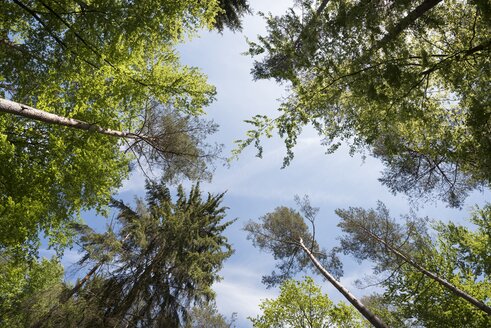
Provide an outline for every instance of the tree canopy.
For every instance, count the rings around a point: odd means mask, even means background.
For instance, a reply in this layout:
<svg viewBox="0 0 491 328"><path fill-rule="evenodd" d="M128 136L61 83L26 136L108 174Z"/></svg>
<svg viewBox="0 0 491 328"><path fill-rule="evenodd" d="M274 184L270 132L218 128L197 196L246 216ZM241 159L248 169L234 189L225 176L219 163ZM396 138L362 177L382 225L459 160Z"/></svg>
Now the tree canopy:
<svg viewBox="0 0 491 328"><path fill-rule="evenodd" d="M43 260L29 271L8 271L4 274L8 278L2 283L2 298L17 293L3 305L7 317L24 323L17 326L48 327L122 327L133 326L156 327L180 327L187 323L190 309L194 306L205 306L215 298L211 285L220 279L218 273L223 263L233 252L223 232L232 222L224 222L225 210L221 205L223 194L203 196L198 186L194 186L187 196L182 188L178 190L177 199L173 200L168 188L162 183L148 183L146 201L139 199L134 209L119 201L114 201L113 206L119 211L115 227L99 234L86 225L80 224L74 228L78 231L77 240L82 249L82 257L79 264L87 269L87 273L73 286L62 283L60 274L54 277L54 284L49 270L39 271L38 266L58 269L57 273L61 273L59 264L54 266ZM47 283L38 283L48 279L53 284L48 298L43 288ZM8 294L3 285L18 286ZM198 320L197 314L191 314L191 320ZM11 299L16 300L16 304L9 306ZM20 278L29 282L16 283ZM15 272L28 278L16 277ZM25 291L19 292L19 287Z"/></svg>
<svg viewBox="0 0 491 328"><path fill-rule="evenodd" d="M310 249L324 266L329 268L329 270L334 277L340 277L343 273L342 268L342 264L334 252L330 252L320 247L315 238L315 231L311 230L305 221L307 220L315 230L314 220L318 209L311 207L308 198L301 199L296 197L297 202L301 209L301 213L291 208L285 207L278 207L272 212L266 214L257 221L250 221L245 225L244 230L248 232L248 239L252 240L253 245L264 251L271 253L278 262L276 266L279 272L273 271L269 276L263 276L262 281L266 286L271 287L280 284L286 280L294 277L294 275L305 270L312 270L314 273L317 270L300 246L300 239Z"/></svg>
<svg viewBox="0 0 491 328"><path fill-rule="evenodd" d="M280 207L260 218L258 222L251 221L245 225L245 230L249 233L248 238L252 240L254 245L265 251L272 253L277 261L276 267L281 271L279 275L275 271L269 276L263 277L263 282L269 287L284 282L300 271L308 269L319 274L336 288L356 309L362 315L375 327L384 328L388 327L380 318L369 309L339 281L339 277L342 273L342 264L338 258L336 248L328 253L320 248L315 239L315 219L318 209L311 206L307 195L302 199L296 196L296 200L304 217L291 208ZM308 220L313 228L311 233L304 220Z"/></svg>
<svg viewBox="0 0 491 328"><path fill-rule="evenodd" d="M94 131L81 131L7 114L0 114L0 248L23 244L26 248L35 249L41 230L57 245L66 245L71 237L66 224L77 218L81 210L96 209L103 213L112 194L127 176L135 158L164 171L165 177L172 179L183 176L194 179L206 177L206 164L216 153L215 148L207 148L204 136L215 131L217 126L197 118L214 98L215 88L206 82L206 77L195 68L181 65L175 46L196 34L197 29L214 27L218 13L222 13L218 1L136 2L130 1L26 1L14 0L3 3L0 17L0 96L14 102L31 106L42 111L107 129L160 136L160 144L107 137Z"/></svg>
<svg viewBox="0 0 491 328"><path fill-rule="evenodd" d="M384 288L384 294L370 296L367 300L375 306L375 312L388 322L394 322L399 324L429 327L442 325L450 327L485 327L489 325L490 315L458 295L445 285L438 283L423 272L422 267L437 274L455 287L477 299L490 308L489 291L491 284L486 267L489 260L485 249L489 249L489 222L490 208L489 204L482 209L474 211L470 220L477 229L473 229L452 223L435 222L436 237L432 237L426 220L416 219L414 215L406 216L402 224L396 223L390 216L385 206L381 205L375 210L365 210L358 208L336 211L341 218L340 226L345 234L341 239L341 249L348 254L352 254L357 260L368 260L374 263L374 277L367 280L367 284L372 285L376 284ZM397 246L397 250L406 254L406 258L395 256L388 248ZM384 244L372 237L368 231L376 233L389 244ZM408 257L419 264L412 266ZM380 311L383 307L388 311Z"/></svg>
<svg viewBox="0 0 491 328"><path fill-rule="evenodd" d="M264 299L259 306L263 313L253 318L249 318L252 322L254 328L271 328L302 327L306 328L349 327L368 327L368 323L351 307L343 303L334 304L330 299L327 294L322 294L320 287L315 284L312 278L306 276L303 281L287 280L281 284L279 296L275 299Z"/></svg>
<svg viewBox="0 0 491 328"><path fill-rule="evenodd" d="M468 191L480 186L489 186L491 179L491 128L490 93L491 7L487 1L355 1L337 0L329 1L303 0L296 2L296 6L282 16L265 15L268 33L250 44L249 54L257 58L252 71L254 79L273 79L287 85L288 93L278 108L279 116L274 119L259 115L248 121L254 125L245 140L239 141L239 149L259 140L262 135L270 136L274 128L285 141L287 153L284 164L288 164L293 156L293 147L304 126L312 125L322 137L329 153L335 151L343 141L348 143L353 151L366 150L383 161L386 168L380 180L394 192L404 192L415 198L439 197L453 206L460 206Z"/></svg>
<svg viewBox="0 0 491 328"><path fill-rule="evenodd" d="M234 251L224 232L234 220L227 220L222 194L203 194L199 181L210 180L222 145L207 143L208 136L218 130L216 123L205 119L206 109L215 99L216 91L199 68L181 62L182 45L207 30L239 32L243 16L253 12L248 0L135 1L131 0L3 0L0 12L0 327L233 327L237 316L226 318L217 307L213 285L221 279L219 271ZM263 138L278 133L287 147L283 166L290 165L301 130L315 128L329 154L345 144L350 151L376 157L385 165L379 180L394 193L404 193L414 200L439 199L458 209L472 190L491 187L491 4L486 0L294 0L291 8L281 16L259 13L266 21L266 33L249 43L253 79L271 79L286 87L275 118L258 114L247 122L253 125L236 149L236 153L253 143L261 156ZM316 227L317 208L312 207L308 197L295 197L298 209L280 206L244 226L252 245L273 255L276 268L261 279L268 288L280 286L279 297L262 301L260 315L249 319L255 327L374 327L489 327L491 323L491 204L474 210L469 224L432 221L413 212L395 219L381 201L375 210L356 207L336 210L341 231L339 246L329 251L322 248L322 234ZM374 274L356 282L355 286L378 286L377 292L359 299L350 290L354 287L342 279L341 253L371 264ZM137 197L130 203L113 197L137 165L147 179L145 198ZM320 275L352 305L334 304L308 276L302 281L291 280L305 270ZM76 246L80 252L76 282L66 276L61 255L68 246ZM83 223L86 211L99 216L115 215L104 231ZM189 179L189 193L178 183ZM43 253L56 254L49 259L38 256Z"/></svg>

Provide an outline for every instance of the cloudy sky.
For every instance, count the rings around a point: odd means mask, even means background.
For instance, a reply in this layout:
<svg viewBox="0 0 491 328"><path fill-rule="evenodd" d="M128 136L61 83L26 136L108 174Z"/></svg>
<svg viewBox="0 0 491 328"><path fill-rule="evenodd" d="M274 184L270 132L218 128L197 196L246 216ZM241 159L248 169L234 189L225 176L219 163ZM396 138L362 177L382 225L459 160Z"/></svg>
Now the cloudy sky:
<svg viewBox="0 0 491 328"><path fill-rule="evenodd" d="M320 208L317 222L318 242L326 248L335 247L339 233L334 209L352 206L375 207L378 200L383 201L395 216L409 212L410 206L405 196L391 194L377 181L382 167L378 160L356 156L350 157L345 148L327 156L318 136L308 129L301 137L295 150L295 159L289 167L281 169L285 149L279 137L265 141L263 159L256 158L254 149L247 149L237 161L226 167L218 163L212 183L202 185L202 190L219 193L227 191L224 203L229 209L227 218L237 220L226 233L235 250L235 254L226 262L221 273L224 279L215 285L219 310L227 316L236 311L238 315L238 328L251 326L246 317L258 315L258 305L261 299L277 296L277 290L269 290L261 285L261 277L270 273L274 265L273 258L253 248L242 228L248 220L257 218L281 205L295 207L294 195L309 195L312 205ZM247 50L246 37L253 40L266 29L263 19L257 15L245 17L243 32L234 34L229 32L222 34L204 32L197 38L179 48L183 63L200 68L217 88L217 99L208 109L208 116L220 125L220 131L211 139L224 144L226 157L233 147L233 140L243 138L248 127L243 121L257 114L268 114L274 117L279 98L284 94L283 88L272 81L253 82L250 73L253 59L241 54ZM490 194L473 193L468 199L462 211L446 208L444 204L436 203L420 205L418 214L436 219L462 221L473 204L483 204L485 197L489 198ZM344 257L345 277L341 280L357 297L370 291L356 289L353 284L355 280L370 272L369 264L358 264ZM144 178L136 172L125 184L118 197L129 201L138 195L143 195ZM251 1L251 5L255 13L261 11L281 15L292 2L283 0ZM332 287L317 280L334 301L342 300L342 296ZM76 251L69 251L64 260L65 264L75 261L78 256ZM88 222L102 228L103 219L87 215Z"/></svg>

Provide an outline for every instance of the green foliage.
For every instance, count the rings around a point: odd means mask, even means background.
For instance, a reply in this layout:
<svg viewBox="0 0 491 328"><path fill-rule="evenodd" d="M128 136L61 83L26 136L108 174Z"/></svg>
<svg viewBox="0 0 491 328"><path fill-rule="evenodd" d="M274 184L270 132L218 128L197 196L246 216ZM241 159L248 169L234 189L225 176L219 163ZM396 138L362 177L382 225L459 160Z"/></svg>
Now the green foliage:
<svg viewBox="0 0 491 328"><path fill-rule="evenodd" d="M63 269L57 259L34 261L2 252L0 280L0 325L7 327L131 327L135 326L154 327L179 327L187 325L194 327L207 318L216 323L216 327L229 327L233 324L234 318L229 321L219 314L213 305L214 293L211 286L221 278L218 274L223 262L234 252L222 233L232 222L224 222L225 210L220 204L224 194L203 196L198 186L193 186L188 196L179 187L176 200L171 199L170 190L162 183L148 183L146 202L138 198L135 210L119 201L113 201L112 205L118 210L116 229L110 227L105 233L98 233L84 224L74 224L73 229L78 232L77 241L84 252L79 264L88 269L85 276L76 282L75 287L63 282Z"/></svg>
<svg viewBox="0 0 491 328"><path fill-rule="evenodd" d="M110 229L104 234L96 233L86 226L80 224L76 229L80 232L79 241L84 250L84 255L80 263L86 265L92 262L92 268L96 269L85 285L74 293L64 294L70 296L69 301L59 305L41 320L46 325L64 322L68 316L75 327L133 326L155 326L176 327L186 322L189 308L193 305L199 306L208 302L214 298L214 293L210 286L220 278L218 274L224 260L232 254L231 246L222 233L231 222L223 222L226 209L220 206L223 195L209 195L203 199L198 186L193 187L188 196L179 188L176 201L172 200L169 190L163 183L148 183L147 188L147 201L137 200L136 209L132 208L119 201L114 201L112 205L120 211L117 220L120 225L118 232ZM77 309L74 315L72 309Z"/></svg>
<svg viewBox="0 0 491 328"><path fill-rule="evenodd" d="M244 14L251 13L248 2L247 0L219 0L219 5L221 10L215 18L214 28L223 33L224 28L226 27L233 31L237 31L241 30L242 26L241 22L241 18Z"/></svg>
<svg viewBox="0 0 491 328"><path fill-rule="evenodd" d="M293 209L285 207L279 207L263 216L257 221L250 221L245 225L244 230L248 232L248 239L252 240L254 246L264 251L271 253L278 262L276 266L279 272L273 271L271 275L262 277L262 282L269 287L279 284L305 269L309 269L313 272L317 271L307 255L302 250L299 243L300 238L304 243L318 259L330 272L333 276L338 277L342 275L342 264L337 256L335 251L328 252L324 249L321 249L315 238L315 233L311 232L305 220L309 221L315 230L314 221L318 209L310 207L308 198L301 199L296 197L297 202L303 215Z"/></svg>
<svg viewBox="0 0 491 328"><path fill-rule="evenodd" d="M445 223L440 222L436 224L435 228L438 232L439 245L445 253L447 257L450 257L460 271L467 273L471 273L478 277L484 276L489 277L491 274L491 204L486 204L482 209L476 208L471 214L470 222L474 225L474 229L470 229L469 227L455 224L451 222Z"/></svg>
<svg viewBox="0 0 491 328"><path fill-rule="evenodd" d="M396 312L396 308L392 305L387 303L385 299L380 295L376 294L372 294L361 298L362 303L367 306L370 310L385 322L389 327L394 328L404 328L410 326L400 315L400 314Z"/></svg>
<svg viewBox="0 0 491 328"><path fill-rule="evenodd" d="M16 1L3 2L0 18L0 96L66 117L78 119L107 128L125 131L139 131L158 128L169 143L159 144L158 148L167 150L165 158L158 158L151 153L146 159L164 170L167 178L172 179L181 174L190 178L199 177L206 163L203 137L217 128L213 125L197 122L192 117L202 114L204 108L214 99L215 89L206 82L206 77L195 68L181 65L175 46L193 36L199 28L212 28L219 10L218 1L109 1ZM126 144L113 138L0 114L0 247L23 246L32 250L36 248L40 230L50 238L52 244L64 246L70 242L68 224L76 219L80 211L94 208L104 213L110 197L128 175L130 161L135 158L121 149L133 150L140 157L143 145ZM152 120L153 126L149 127L149 117L158 115L157 120ZM179 158L182 151L186 156Z"/></svg>
<svg viewBox="0 0 491 328"><path fill-rule="evenodd" d="M431 252L427 251L431 247L432 241L427 226L427 219L418 218L412 213L401 218L404 223L401 224L391 217L387 207L381 202L379 202L377 208L368 210L361 208L350 208L347 210L336 209L336 213L341 219L338 225L345 234L340 239L340 245L339 250L347 254L352 254L358 261L369 260L374 263L373 269L376 274L397 269L404 261L400 259L395 255L382 243L369 234L372 234L379 237L385 242L404 254L410 254L419 260L431 261Z"/></svg>
<svg viewBox="0 0 491 328"><path fill-rule="evenodd" d="M259 306L263 313L255 318L249 318L252 322L254 328L272 328L295 327L315 328L332 327L367 327L369 326L353 308L343 303L334 304L326 294L322 294L321 290L310 277L305 277L304 281L286 280L280 287L280 295L275 299L265 299Z"/></svg>
<svg viewBox="0 0 491 328"><path fill-rule="evenodd" d="M412 266L390 253L387 248L367 236L366 232L360 228L360 224L389 241L391 245L408 255L424 268L436 274L461 290L489 305L490 303L491 282L486 272L489 268L489 225L490 205L486 205L483 209L475 212L470 221L477 226L476 230L452 223L435 223L436 238L432 238L425 220L416 219L413 215L405 217L405 224L401 225L391 218L382 203L376 210L365 210L358 208L336 211L342 220L340 225L346 235L341 238L341 246L344 251L353 255L359 260L369 260L373 262L375 276L368 280L369 285L377 284L386 289L382 295L372 295L368 300L368 306L393 326L454 327L487 327L490 323L490 316L426 276Z"/></svg>
<svg viewBox="0 0 491 328"><path fill-rule="evenodd" d="M196 306L188 312L188 320L185 327L188 328L200 328L204 327L211 328L231 328L235 327L234 323L235 319L235 312L228 321L223 315L219 313L214 303L209 303Z"/></svg>
<svg viewBox="0 0 491 328"><path fill-rule="evenodd" d="M489 186L491 180L490 157L490 58L491 40L490 7L482 1L351 1L341 0L323 1L325 8L318 12L321 1L306 0L296 2L296 7L281 16L265 15L269 33L250 43L250 55L258 58L252 72L255 79L272 79L286 84L289 94L278 108L279 116L274 119L256 118L250 122L253 126L246 139L238 142L239 150L275 129L284 140L287 148L286 165L293 157L293 148L303 127L310 124L319 132L330 153L343 142L348 143L352 151L368 149L387 166L381 180L394 192L404 192L415 198L427 198L431 193L454 206L460 206L468 191L480 186Z"/></svg>
<svg viewBox="0 0 491 328"><path fill-rule="evenodd" d="M60 282L63 277L63 268L56 258L29 261L11 252L9 253L2 251L0 255L0 326L5 327L24 327L29 326L29 323L41 313L47 311L52 305L53 299L56 303L56 297L61 290L61 286Z"/></svg>

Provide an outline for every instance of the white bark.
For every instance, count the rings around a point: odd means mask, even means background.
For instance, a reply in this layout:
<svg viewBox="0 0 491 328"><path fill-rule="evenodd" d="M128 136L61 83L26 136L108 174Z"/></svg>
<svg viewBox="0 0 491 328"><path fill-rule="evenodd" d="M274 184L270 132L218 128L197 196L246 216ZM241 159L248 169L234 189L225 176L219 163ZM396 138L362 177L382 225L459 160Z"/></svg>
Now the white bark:
<svg viewBox="0 0 491 328"><path fill-rule="evenodd" d="M411 258L411 257L403 253L372 232L370 230L359 224L357 224L362 230L366 232L369 236L385 246L388 250L401 259L428 277L434 280L438 283L444 287L448 289L457 296L462 298L476 307L491 316L491 308L482 302L468 294L434 273L425 269Z"/></svg>
<svg viewBox="0 0 491 328"><path fill-rule="evenodd" d="M51 124L59 125L77 129L96 132L102 134L120 138L135 139L143 139L146 137L129 132L120 131L104 128L96 124L89 123L79 120L65 117L44 111L22 104L1 98L0 99L0 112L8 113Z"/></svg>
<svg viewBox="0 0 491 328"><path fill-rule="evenodd" d="M341 294L363 315L374 327L381 328L388 328L388 326L379 318L373 313L362 303L352 294L338 281L328 272L311 252L303 243L302 239L300 239L299 244L303 251L307 254L314 265L320 272Z"/></svg>

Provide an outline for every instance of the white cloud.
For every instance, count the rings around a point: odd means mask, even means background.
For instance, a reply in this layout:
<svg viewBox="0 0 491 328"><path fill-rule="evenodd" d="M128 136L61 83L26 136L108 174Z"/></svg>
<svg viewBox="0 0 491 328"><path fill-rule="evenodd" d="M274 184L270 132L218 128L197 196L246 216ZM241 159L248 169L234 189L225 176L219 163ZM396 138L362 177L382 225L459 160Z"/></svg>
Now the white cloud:
<svg viewBox="0 0 491 328"><path fill-rule="evenodd" d="M140 168L135 168L131 173L128 179L124 180L123 183L122 187L117 191L120 193L130 193L135 194L140 193L145 190L145 177Z"/></svg>
<svg viewBox="0 0 491 328"><path fill-rule="evenodd" d="M228 265L222 270L223 280L213 285L213 288L217 294L216 304L218 308L223 315L227 316L233 313L237 313L238 327L250 326L250 323L246 317L254 317L260 313L259 307L259 303L266 298L273 298L277 296L277 291L273 289L267 289L258 282L261 280L261 271L254 270L247 266L243 265Z"/></svg>

